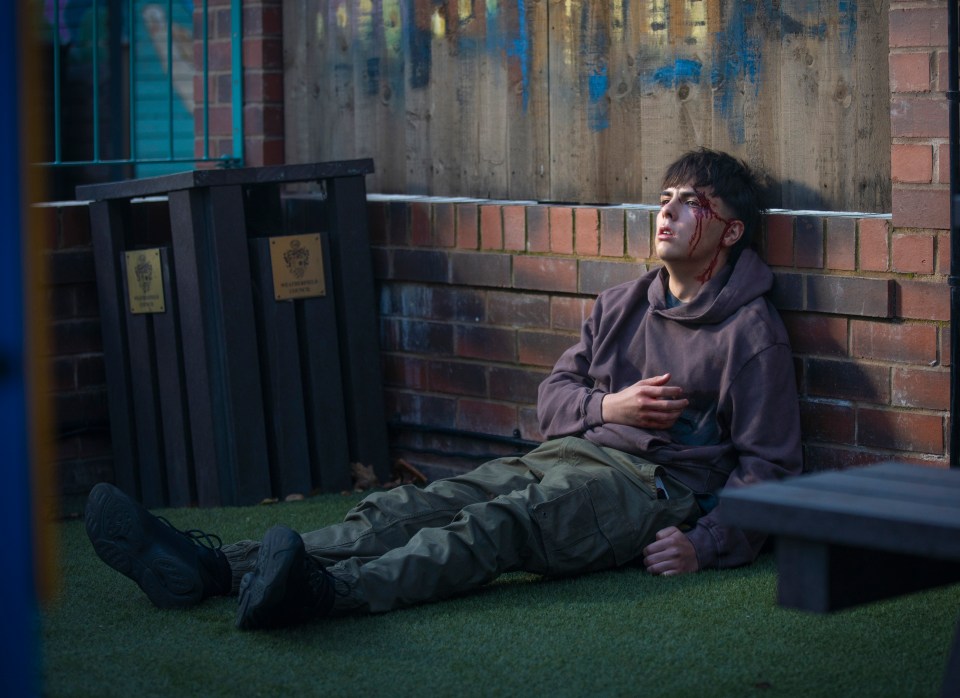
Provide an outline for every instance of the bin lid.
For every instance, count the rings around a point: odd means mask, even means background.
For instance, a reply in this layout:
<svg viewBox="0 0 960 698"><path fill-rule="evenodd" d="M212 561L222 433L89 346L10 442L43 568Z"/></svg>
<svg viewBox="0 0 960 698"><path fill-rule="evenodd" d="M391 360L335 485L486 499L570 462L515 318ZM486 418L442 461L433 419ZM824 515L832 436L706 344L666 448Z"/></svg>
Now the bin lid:
<svg viewBox="0 0 960 698"><path fill-rule="evenodd" d="M95 201L141 197L166 194L172 191L206 187L287 183L314 181L342 177L366 175L374 172L373 159L365 159L259 167L224 169L201 169L166 175L99 184L81 185L76 188L77 200Z"/></svg>

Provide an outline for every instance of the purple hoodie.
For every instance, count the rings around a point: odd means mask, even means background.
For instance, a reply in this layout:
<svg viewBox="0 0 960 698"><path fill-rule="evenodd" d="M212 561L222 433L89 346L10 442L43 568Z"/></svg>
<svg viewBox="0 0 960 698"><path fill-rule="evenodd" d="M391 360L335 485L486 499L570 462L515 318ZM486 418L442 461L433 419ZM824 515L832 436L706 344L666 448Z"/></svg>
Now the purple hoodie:
<svg viewBox="0 0 960 698"><path fill-rule="evenodd" d="M746 249L733 267L726 265L690 302L669 309L665 290L667 271L661 268L601 293L582 329L580 341L563 354L539 390L538 413L542 434L547 438L577 435L597 444L634 454L663 466L669 474L700 495L715 494L721 489L800 473L802 465L799 412L792 355L786 331L775 309L764 296L772 287L773 274L754 252ZM601 422L602 396L618 391L642 379L670 372L670 385L681 387L690 404L671 430L652 430ZM765 536L722 525L716 508L702 517L687 536L695 548L701 568L736 566L753 562Z"/></svg>

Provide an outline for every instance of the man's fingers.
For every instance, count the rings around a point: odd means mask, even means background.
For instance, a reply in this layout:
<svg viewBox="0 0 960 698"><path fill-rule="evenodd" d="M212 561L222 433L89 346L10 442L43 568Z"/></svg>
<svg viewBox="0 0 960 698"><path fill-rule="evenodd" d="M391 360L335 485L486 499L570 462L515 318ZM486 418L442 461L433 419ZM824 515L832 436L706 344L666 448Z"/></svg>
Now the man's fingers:
<svg viewBox="0 0 960 698"><path fill-rule="evenodd" d="M678 528L674 526L670 526L656 532L654 541L644 548L643 553L646 557L654 556L669 549L671 545L670 537L674 535L681 533Z"/></svg>
<svg viewBox="0 0 960 698"><path fill-rule="evenodd" d="M682 412L684 408L688 405L688 401L685 399L678 400L664 399L658 399L656 400L651 400L646 403L646 408L652 411L663 412Z"/></svg>
<svg viewBox="0 0 960 698"><path fill-rule="evenodd" d="M659 376L654 376L640 380L637 384L645 386L657 386L666 384L671 377L669 373L666 373Z"/></svg>
<svg viewBox="0 0 960 698"><path fill-rule="evenodd" d="M676 526L670 526L660 530L656 534L656 540L662 540L670 537L681 532Z"/></svg>
<svg viewBox="0 0 960 698"><path fill-rule="evenodd" d="M679 398L683 392L682 388L675 386L643 386L640 392L646 396L662 400L666 399Z"/></svg>
<svg viewBox="0 0 960 698"><path fill-rule="evenodd" d="M673 409L662 409L658 406L657 408L650 407L638 414L637 425L643 427L650 427L662 429L668 429L678 420L683 411L683 407L677 407Z"/></svg>
<svg viewBox="0 0 960 698"><path fill-rule="evenodd" d="M635 385L637 392L642 395L647 397L659 399L672 398L677 398L681 396L684 390L681 387L667 384L670 378L669 374L663 374L665 375L639 381Z"/></svg>
<svg viewBox="0 0 960 698"><path fill-rule="evenodd" d="M643 562L648 572L664 576L696 571L699 567L694 549L684 534L675 525L659 530L656 534L656 539L645 547Z"/></svg>
<svg viewBox="0 0 960 698"><path fill-rule="evenodd" d="M677 571L677 557L668 551L645 556L643 560L644 564L647 571L653 574L667 575Z"/></svg>

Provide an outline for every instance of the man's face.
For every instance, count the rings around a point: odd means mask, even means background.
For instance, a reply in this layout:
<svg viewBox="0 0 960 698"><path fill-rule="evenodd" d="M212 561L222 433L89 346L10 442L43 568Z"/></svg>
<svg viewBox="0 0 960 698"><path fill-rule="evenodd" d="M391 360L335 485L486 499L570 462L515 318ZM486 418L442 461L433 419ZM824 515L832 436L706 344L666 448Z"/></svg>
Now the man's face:
<svg viewBox="0 0 960 698"><path fill-rule="evenodd" d="M743 233L743 224L733 218L733 214L722 200L713 196L711 187L699 189L686 185L666 188L661 194L656 233L656 250L659 257L672 273L680 273L705 284L725 262L730 248Z"/></svg>

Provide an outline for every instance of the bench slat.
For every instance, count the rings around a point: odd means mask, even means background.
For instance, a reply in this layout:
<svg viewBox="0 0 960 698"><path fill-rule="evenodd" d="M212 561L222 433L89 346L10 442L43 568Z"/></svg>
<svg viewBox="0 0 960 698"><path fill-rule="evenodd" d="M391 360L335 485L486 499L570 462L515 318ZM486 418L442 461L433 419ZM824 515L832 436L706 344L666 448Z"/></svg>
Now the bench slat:
<svg viewBox="0 0 960 698"><path fill-rule="evenodd" d="M901 465L898 469L885 468L877 473L882 476L912 474L922 476L922 483L875 478L868 472L846 471L803 476L794 479L723 491L721 515L733 525L774 534L844 545L857 546L960 560L960 496L951 501L949 491L929 484L938 481L951 485L960 480L960 472L931 470L919 467ZM890 496L892 482L894 488L902 487L901 497Z"/></svg>
<svg viewBox="0 0 960 698"><path fill-rule="evenodd" d="M960 507L960 487L956 490L932 483L914 482L897 478L880 477L876 478L861 477L839 473L834 476L821 480L802 478L782 482L785 487L793 487L813 491L827 489L838 494L847 494L878 498L878 506L883 506L887 500L924 505L933 505L951 507Z"/></svg>
<svg viewBox="0 0 960 698"><path fill-rule="evenodd" d="M960 492L960 472L950 469L910 465L902 463L888 462L870 466L822 473L817 476L836 475L851 475L867 479L889 479L915 483L930 484Z"/></svg>

